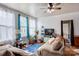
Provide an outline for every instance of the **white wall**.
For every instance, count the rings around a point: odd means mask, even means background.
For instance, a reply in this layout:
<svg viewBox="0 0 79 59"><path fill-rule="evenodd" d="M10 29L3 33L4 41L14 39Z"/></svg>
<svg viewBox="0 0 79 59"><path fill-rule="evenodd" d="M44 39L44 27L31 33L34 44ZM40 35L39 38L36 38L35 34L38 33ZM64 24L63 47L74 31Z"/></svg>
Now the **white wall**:
<svg viewBox="0 0 79 59"><path fill-rule="evenodd" d="M54 28L56 33L61 34L61 20L69 20L73 19L74 21L74 33L75 35L79 35L79 12L75 12L73 13L61 14L62 15L51 16L38 18L38 29L40 33L41 27L42 26L44 26L46 28Z"/></svg>

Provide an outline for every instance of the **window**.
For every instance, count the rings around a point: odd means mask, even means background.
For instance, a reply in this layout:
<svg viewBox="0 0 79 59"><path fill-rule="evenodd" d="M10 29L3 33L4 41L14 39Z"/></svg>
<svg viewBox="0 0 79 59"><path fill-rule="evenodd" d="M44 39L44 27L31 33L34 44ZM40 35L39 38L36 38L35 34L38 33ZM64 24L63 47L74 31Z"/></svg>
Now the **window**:
<svg viewBox="0 0 79 59"><path fill-rule="evenodd" d="M29 17L29 19L28 21L28 17L26 17L19 15L20 18L17 20L21 20L17 22L20 24L17 26L21 27L17 29L21 31L20 32L18 36L20 40L29 39L29 36L34 36L35 35L36 27L36 20Z"/></svg>
<svg viewBox="0 0 79 59"><path fill-rule="evenodd" d="M10 10L0 9L0 41L3 40L11 40L15 39L15 14L14 13L9 11Z"/></svg>
<svg viewBox="0 0 79 59"><path fill-rule="evenodd" d="M27 21L26 17L20 16L20 24L21 30L20 28L21 32L21 38L24 38L25 37L26 39L27 35Z"/></svg>
<svg viewBox="0 0 79 59"><path fill-rule="evenodd" d="M36 20L35 19L31 19L30 17L29 22L29 32L30 36L34 36L35 35L36 27Z"/></svg>

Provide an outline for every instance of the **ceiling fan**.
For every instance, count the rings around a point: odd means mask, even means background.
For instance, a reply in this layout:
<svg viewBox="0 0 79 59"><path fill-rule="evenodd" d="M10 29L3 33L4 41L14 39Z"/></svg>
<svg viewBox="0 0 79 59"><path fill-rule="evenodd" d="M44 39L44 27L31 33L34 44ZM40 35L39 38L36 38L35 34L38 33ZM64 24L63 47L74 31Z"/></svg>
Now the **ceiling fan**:
<svg viewBox="0 0 79 59"><path fill-rule="evenodd" d="M48 3L48 7L46 8L40 8L43 9L47 9L47 12L51 13L52 12L56 10L62 10L60 9L62 8L57 6L61 4L62 3Z"/></svg>

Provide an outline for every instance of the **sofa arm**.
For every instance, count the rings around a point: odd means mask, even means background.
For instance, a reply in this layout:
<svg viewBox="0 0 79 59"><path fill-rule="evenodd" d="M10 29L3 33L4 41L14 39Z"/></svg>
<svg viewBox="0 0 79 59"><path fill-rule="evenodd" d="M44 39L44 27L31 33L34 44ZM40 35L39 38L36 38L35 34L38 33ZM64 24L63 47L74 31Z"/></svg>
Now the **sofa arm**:
<svg viewBox="0 0 79 59"><path fill-rule="evenodd" d="M57 51L52 50L54 51L52 51L44 49L40 50L37 51L37 52L39 56L61 56L62 55L61 52Z"/></svg>

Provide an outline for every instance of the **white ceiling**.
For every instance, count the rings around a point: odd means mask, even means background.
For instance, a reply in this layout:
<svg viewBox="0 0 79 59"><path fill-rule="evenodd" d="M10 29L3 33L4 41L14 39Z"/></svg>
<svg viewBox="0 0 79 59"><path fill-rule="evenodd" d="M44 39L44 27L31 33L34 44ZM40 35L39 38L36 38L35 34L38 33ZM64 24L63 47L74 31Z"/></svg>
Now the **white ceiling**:
<svg viewBox="0 0 79 59"><path fill-rule="evenodd" d="M47 8L47 3L3 3L3 5L5 5L9 7L20 11L32 16L37 17L45 17L55 15L63 14L64 13L77 12L79 11L79 3L61 3L59 6L63 9L59 10L56 10L52 13L51 14L49 13L44 12L48 9L41 9L39 8L44 8L42 7Z"/></svg>

